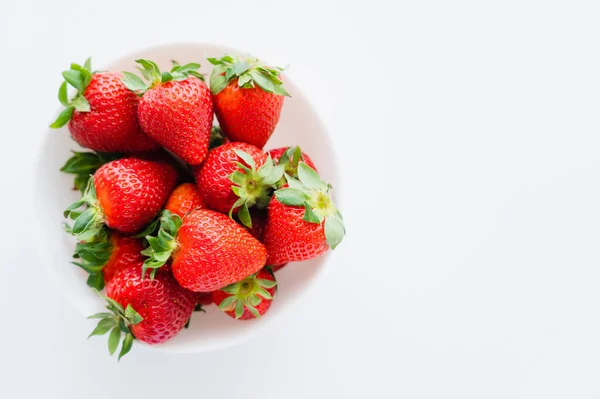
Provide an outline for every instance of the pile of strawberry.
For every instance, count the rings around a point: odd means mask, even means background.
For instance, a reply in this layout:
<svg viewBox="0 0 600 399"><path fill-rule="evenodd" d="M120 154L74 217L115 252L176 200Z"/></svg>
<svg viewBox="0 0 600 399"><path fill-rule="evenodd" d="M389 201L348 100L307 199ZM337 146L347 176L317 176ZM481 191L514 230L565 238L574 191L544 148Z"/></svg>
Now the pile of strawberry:
<svg viewBox="0 0 600 399"><path fill-rule="evenodd" d="M65 107L51 127L58 128L67 124L73 140L94 152L75 152L61 170L75 175L75 188L82 192L82 197L66 209L64 216L74 221L64 229L77 238L73 263L89 273L88 284L106 299L108 311L90 316L101 320L90 336L109 333L109 350L112 355L122 342L119 358L129 351L135 338L152 345L166 342L186 326L194 310L211 303L235 319L245 320L260 317L269 309L277 288L274 272L288 263L311 259L338 245L345 234L342 217L330 197L331 186L322 181L312 160L296 146L263 151L263 147L275 130L287 94L281 79L281 68L267 67L255 58L239 58L226 55L219 59L207 59L214 67L210 77L210 90L199 71L199 63L175 64L169 72L161 72L153 61L137 60L142 77L128 72L92 72L89 59L83 66L76 64L62 74L65 80L59 90L59 100ZM68 84L77 90L69 99ZM212 126L215 115L220 126Z"/></svg>

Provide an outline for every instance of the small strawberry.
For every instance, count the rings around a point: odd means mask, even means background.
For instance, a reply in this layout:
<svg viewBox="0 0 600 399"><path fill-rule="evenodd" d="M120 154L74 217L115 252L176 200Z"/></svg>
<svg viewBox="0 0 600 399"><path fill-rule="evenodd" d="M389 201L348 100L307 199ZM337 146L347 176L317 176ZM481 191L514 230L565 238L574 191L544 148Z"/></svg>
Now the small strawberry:
<svg viewBox="0 0 600 399"><path fill-rule="evenodd" d="M195 209L185 215L183 219L164 210L161 219L161 227L156 237L146 236L150 246L141 253L149 257L144 263L144 267L151 270L151 275L171 258L171 266L174 276L182 287L195 292L210 292L240 280L262 268L265 264L267 254L264 246L247 231L225 215L208 209Z"/></svg>
<svg viewBox="0 0 600 399"><path fill-rule="evenodd" d="M207 58L215 67L212 72L210 80L211 91L213 95L215 111L218 120L223 131L230 140L245 142L260 148L264 146L272 134L278 122L285 97L289 95L284 88L280 76L281 68L275 68L262 65L258 59L252 58L240 59L227 55L219 59L213 58Z"/></svg>
<svg viewBox="0 0 600 399"><path fill-rule="evenodd" d="M90 336L106 334L110 330L108 344L111 355L115 352L120 342L122 333L126 333L122 344L119 359L131 350L134 338L149 344L157 344L165 342L175 336L188 322L196 305L195 294L180 287L170 273L165 271L158 271L152 281L142 278L142 264L137 264L118 271L107 285L106 294L107 308L111 313L99 313L88 317L101 319Z"/></svg>
<svg viewBox="0 0 600 399"><path fill-rule="evenodd" d="M85 192L81 199L69 206L65 212L65 216L76 220L70 232L82 241L88 241L100 234L105 224L109 227L123 233L133 233L139 231L145 226L159 213L175 185L177 174L173 167L166 163L158 161L150 161L137 158L125 158L109 162L99 168L89 181ZM87 204L87 208L83 213L76 210Z"/></svg>
<svg viewBox="0 0 600 399"><path fill-rule="evenodd" d="M184 183L175 188L175 189L171 194L164 208L172 213L182 217L187 213L196 208L205 208L206 206L203 198L198 191L196 185L192 183Z"/></svg>
<svg viewBox="0 0 600 399"><path fill-rule="evenodd" d="M59 128L68 123L69 130L74 140L82 146L96 151L109 152L133 152L150 151L159 147L157 143L140 130L137 118L137 113L139 100L137 96L129 91L121 81L121 74L109 72L91 72L90 59L83 65L71 64L71 69L63 72L64 81L60 87L58 98L62 105L66 107L50 127ZM69 102L67 90L67 83L77 89L77 93Z"/></svg>
<svg viewBox="0 0 600 399"><path fill-rule="evenodd" d="M80 260L72 263L87 271L90 275L86 283L91 287L100 290L104 288L104 285L110 281L116 272L131 265L138 265L144 261L144 257L140 254L144 248L142 240L139 238L124 236L116 232L112 232L109 236L102 234L97 240L88 242L77 243L74 256Z"/></svg>
<svg viewBox="0 0 600 399"><path fill-rule="evenodd" d="M274 196L268 207L268 220L263 235L263 240L268 252L268 264L276 265L294 261L300 261L310 259L323 253L330 248L334 249L342 241L345 231L341 214L337 209L331 199L329 193L331 186L324 183L316 172L305 163L301 161L298 166L299 181L287 175L286 178L289 186L275 191Z"/></svg>
<svg viewBox="0 0 600 399"><path fill-rule="evenodd" d="M270 273L267 269L263 269L257 273L253 274L242 280L213 292L212 297L215 304L228 315L236 319L247 320L260 317L265 314L271 305L274 296L276 291L276 283L274 275Z"/></svg>
<svg viewBox="0 0 600 399"><path fill-rule="evenodd" d="M141 66L140 70L148 84L132 73L125 72L123 81L128 88L136 93L142 95L138 109L138 118L143 131L158 142L164 147L191 165L200 165L207 155L213 119L213 104L210 92L198 71L200 64L191 63L184 65L175 65L171 71L161 73L158 67L154 62L146 60L135 60Z"/></svg>
<svg viewBox="0 0 600 399"><path fill-rule="evenodd" d="M283 175L283 167L273 165L271 158L267 156L258 148L246 143L232 142L218 147L210 152L204 164L195 170L196 179L208 207L223 213L229 212L231 216L235 211L244 225L251 227L251 221L248 209L256 204L259 209L264 209L268 203L275 183L279 181Z"/></svg>
<svg viewBox="0 0 600 399"><path fill-rule="evenodd" d="M299 162L304 162L314 170L318 172L318 171L311 158L306 154L302 152L299 146L293 147L282 147L268 151L267 153L271 156L276 165L283 165L285 173L297 179L298 178L297 171Z"/></svg>
<svg viewBox="0 0 600 399"><path fill-rule="evenodd" d="M83 193L92 174L94 174L99 167L108 162L119 158L122 155L118 153L110 153L78 152L73 151L73 156L66 161L65 165L59 170L65 173L74 174L74 189L82 192Z"/></svg>

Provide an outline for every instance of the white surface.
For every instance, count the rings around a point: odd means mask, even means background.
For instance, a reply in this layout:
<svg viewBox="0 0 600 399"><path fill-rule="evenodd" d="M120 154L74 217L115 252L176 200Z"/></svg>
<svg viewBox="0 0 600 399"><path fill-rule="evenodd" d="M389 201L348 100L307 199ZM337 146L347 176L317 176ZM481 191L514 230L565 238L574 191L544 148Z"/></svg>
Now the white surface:
<svg viewBox="0 0 600 399"><path fill-rule="evenodd" d="M45 262L60 289L81 313L83 318L105 310L106 302L86 286L87 273L71 264L75 239L64 234L62 226L64 209L81 197L81 193L71 190L73 183L72 176L57 172L71 155L71 150L81 150L70 137L67 126L58 131L48 128L39 152L35 182L40 240L46 246L41 249L54 255ZM147 348L177 353L193 353L222 349L246 340L269 326L290 310L291 306L309 291L311 286L325 270L331 255L330 251L324 255L314 259L289 265L277 273L278 293L267 314L261 318L241 323L225 314L215 306L207 306L204 313L194 313L189 327L167 342ZM286 77L286 89L293 98L285 100L283 110L275 132L264 148L273 149L291 145L299 145L319 166L319 174L324 180L336 187L336 198L340 198L339 171L335 169L335 153L333 145L322 145L330 141L328 134L305 95L294 85L291 78ZM203 44L155 46L122 56L105 66L97 66L93 69L117 71L135 71L135 59L149 59L155 61L162 70L169 70L173 58L183 63L196 62L205 57L220 57L226 53L234 55L235 51L230 48ZM206 61L199 71L209 77L213 66Z"/></svg>
<svg viewBox="0 0 600 399"><path fill-rule="evenodd" d="M600 3L593 1L427 1L395 3L395 10L384 1L352 2L302 1L296 5L271 2L186 2L170 3L146 2L38 2L1 0L0 5L2 156L3 255L0 297L2 306L0 398L163 398L167 397L254 398L597 398L600 394L599 250L600 227L600 56ZM58 104L55 98L62 68L91 54L100 65L124 53L153 44L184 40L225 43L277 62L292 64L289 74L315 103L339 147L348 234L313 292L271 329L243 344L223 351L197 355L171 355L135 349L119 364L107 355L103 339L84 340L92 326L57 293L43 265L52 254L41 254L33 238L38 227L28 194L33 193L33 157Z"/></svg>

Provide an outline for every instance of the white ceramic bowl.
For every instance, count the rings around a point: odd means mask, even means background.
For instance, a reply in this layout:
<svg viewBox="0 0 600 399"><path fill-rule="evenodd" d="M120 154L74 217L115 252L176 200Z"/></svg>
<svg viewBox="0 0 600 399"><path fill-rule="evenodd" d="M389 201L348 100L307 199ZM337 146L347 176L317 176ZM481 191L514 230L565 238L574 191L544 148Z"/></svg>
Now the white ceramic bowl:
<svg viewBox="0 0 600 399"><path fill-rule="evenodd" d="M70 263L75 241L62 230L62 212L71 203L78 199L78 192L72 191L72 177L58 170L70 156L70 150L83 150L70 137L67 127L57 130L48 130L38 158L36 181L40 230L43 236L39 242L44 242L47 264L60 289L84 317L103 310L105 303L86 286L86 273ZM182 330L175 338L163 344L150 347L171 352L199 352L219 349L239 343L262 330L290 308L293 302L304 294L323 268L330 255L326 254L314 260L290 264L276 274L279 289L270 309L261 319L246 321L235 320L222 312L214 304L206 307L206 313L194 312L189 329ZM314 161L324 181L331 182L339 194L335 156L326 131L309 101L286 75L285 86L292 97L285 100L280 121L271 139L264 148L271 149L286 145L299 145ZM135 60L140 58L153 59L164 70L170 69L171 60L175 59L182 63L197 62L202 64L201 71L209 76L212 67L205 57L219 57L225 53L236 54L241 52L226 47L204 44L178 44L149 48L121 58L103 69L115 71L135 71Z"/></svg>

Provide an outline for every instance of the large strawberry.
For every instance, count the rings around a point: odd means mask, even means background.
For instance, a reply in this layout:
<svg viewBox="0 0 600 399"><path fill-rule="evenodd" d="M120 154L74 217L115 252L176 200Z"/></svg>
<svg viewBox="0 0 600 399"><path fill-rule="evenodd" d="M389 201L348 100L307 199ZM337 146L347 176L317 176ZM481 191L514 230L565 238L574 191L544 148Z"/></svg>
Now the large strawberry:
<svg viewBox="0 0 600 399"><path fill-rule="evenodd" d="M276 291L276 283L274 275L266 269L263 269L259 272L251 275L240 281L220 289L212 293L212 298L215 304L228 315L237 319L246 320L258 318L266 313L270 306Z"/></svg>
<svg viewBox="0 0 600 399"><path fill-rule="evenodd" d="M160 271L155 274L153 281L143 278L141 263L123 269L116 273L107 286L106 293L107 308L111 313L99 313L89 317L101 319L91 335L102 335L110 331L108 344L111 355L116 351L123 333L125 334L119 358L129 352L135 338L150 344L157 344L165 342L177 334L188 322L196 305L195 294L180 287L168 271Z"/></svg>
<svg viewBox="0 0 600 399"><path fill-rule="evenodd" d="M335 206L330 197L329 191L331 186L324 183L316 172L303 162L299 162L298 171L299 180L286 176L288 186L274 192L274 196L268 207L268 220L263 235L263 242L267 248L268 254L268 264L277 265L289 262L306 260L318 256L330 248L334 249L342 241L345 231L341 214Z"/></svg>
<svg viewBox="0 0 600 399"><path fill-rule="evenodd" d="M231 142L211 150L204 164L195 170L196 181L208 207L217 211L231 214L235 211L244 225L251 227L251 221L248 209L256 204L259 209L264 209L268 203L275 183L279 181L283 175L283 167L273 165L271 158L266 156L262 150L249 144L237 142Z"/></svg>
<svg viewBox="0 0 600 399"><path fill-rule="evenodd" d="M62 105L66 107L50 127L59 128L69 123L68 127L74 140L82 146L96 151L109 152L133 152L148 151L159 147L157 143L141 131L138 123L137 114L139 98L122 83L120 74L111 72L91 73L90 59L83 65L71 64L71 69L63 72L64 81L60 86L58 98ZM74 87L78 91L72 100L68 100L67 83Z"/></svg>
<svg viewBox="0 0 600 399"><path fill-rule="evenodd" d="M172 213L182 217L187 213L196 208L205 208L206 206L203 198L199 192L196 185L192 183L183 183L173 190L164 208Z"/></svg>
<svg viewBox="0 0 600 399"><path fill-rule="evenodd" d="M75 256L78 260L73 263L86 271L90 274L87 283L90 286L99 290L103 289L105 284L109 282L118 271L131 265L138 265L145 260L141 253L144 248L142 239L133 237L124 236L116 232L111 233L100 235L96 240L87 242L81 242L76 245Z"/></svg>
<svg viewBox="0 0 600 399"><path fill-rule="evenodd" d="M230 140L249 143L261 148L265 145L275 129L279 119L285 96L289 96L280 78L281 68L264 66L257 58L238 58L227 55L219 59L208 57L208 61L215 65L210 78L210 86L214 101L215 113L223 131Z"/></svg>
<svg viewBox="0 0 600 399"><path fill-rule="evenodd" d="M70 217L75 220L71 233L83 241L87 241L100 234L105 224L109 227L124 233L133 233L142 229L159 213L176 183L177 173L171 165L161 161L152 161L131 157L109 162L100 167L89 181L85 192L81 199L69 206L65 212L65 217ZM77 210L87 204L87 208L83 213Z"/></svg>
<svg viewBox="0 0 600 399"><path fill-rule="evenodd" d="M136 60L141 66L140 70L148 83L131 73L125 72L123 81L128 88L142 96L138 109L138 117L142 130L167 149L191 165L200 165L207 155L213 119L213 104L210 92L197 70L201 65L193 63L183 65L175 65L170 72L161 72L154 62L146 60Z"/></svg>
<svg viewBox="0 0 600 399"><path fill-rule="evenodd" d="M182 287L195 292L210 292L240 280L260 270L265 264L267 254L265 247L241 226L225 215L208 209L195 209L185 215L183 219L164 210L161 220L161 227L156 237L147 236L150 247L143 251L144 255L149 256L144 265L146 269L150 269L152 274L156 268L163 266L170 258L173 275Z"/></svg>

